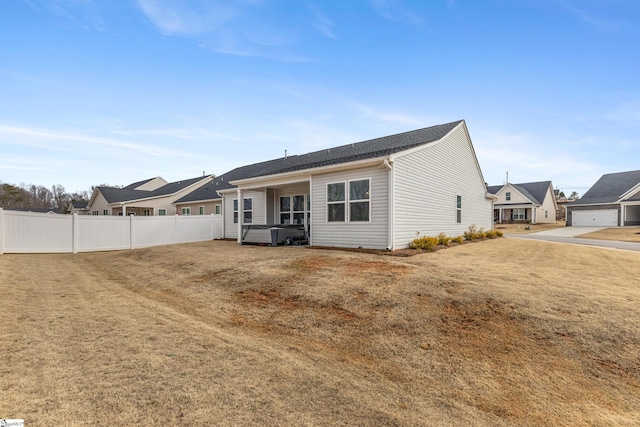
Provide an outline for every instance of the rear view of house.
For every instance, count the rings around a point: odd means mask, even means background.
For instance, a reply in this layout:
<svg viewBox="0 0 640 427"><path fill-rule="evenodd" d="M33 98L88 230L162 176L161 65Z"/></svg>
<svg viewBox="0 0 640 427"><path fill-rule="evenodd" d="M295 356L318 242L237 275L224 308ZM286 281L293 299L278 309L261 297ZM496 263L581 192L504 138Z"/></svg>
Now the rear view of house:
<svg viewBox="0 0 640 427"><path fill-rule="evenodd" d="M460 235L472 225L488 229L492 228L492 202L495 197L488 193L465 122L454 122L300 155L290 156L237 168L213 180L222 198L225 237L247 242L254 236L265 240L269 227L290 226L303 230L311 246L357 247L395 250L407 247L410 241L420 236L437 234Z"/></svg>

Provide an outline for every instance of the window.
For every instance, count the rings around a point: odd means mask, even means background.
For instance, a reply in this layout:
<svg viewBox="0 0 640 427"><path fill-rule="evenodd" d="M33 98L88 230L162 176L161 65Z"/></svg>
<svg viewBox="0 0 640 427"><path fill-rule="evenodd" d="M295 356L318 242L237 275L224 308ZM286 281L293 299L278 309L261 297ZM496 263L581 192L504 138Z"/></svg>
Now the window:
<svg viewBox="0 0 640 427"><path fill-rule="evenodd" d="M252 198L243 198L243 211L244 209L243 215L244 215L243 219L243 223L248 224L252 224ZM234 198L233 203L234 223L238 223L238 200Z"/></svg>
<svg viewBox="0 0 640 427"><path fill-rule="evenodd" d="M291 206L291 196L280 196L280 224L290 224L291 218L291 212L290 214Z"/></svg>
<svg viewBox="0 0 640 427"><path fill-rule="evenodd" d="M107 209L106 209L104 210L103 211L103 215L105 215L105 216L109 214Z"/></svg>
<svg viewBox="0 0 640 427"><path fill-rule="evenodd" d="M512 219L515 220L525 220L526 218L526 213L525 208L514 208L512 212Z"/></svg>
<svg viewBox="0 0 640 427"><path fill-rule="evenodd" d="M92 215L96 216L99 215L99 211L98 210L94 210L93 212L92 210Z"/></svg>
<svg viewBox="0 0 640 427"><path fill-rule="evenodd" d="M370 179L349 181L349 191L347 195L346 190L346 185L344 182L327 184L327 218L328 222L369 222L370 218ZM349 207L348 218L346 208Z"/></svg>
<svg viewBox="0 0 640 427"><path fill-rule="evenodd" d="M548 219L548 212L546 209L544 213L546 219L547 217Z"/></svg>
<svg viewBox="0 0 640 427"><path fill-rule="evenodd" d="M166 209L159 209L158 211L158 215L161 216L166 216Z"/></svg>
<svg viewBox="0 0 640 427"><path fill-rule="evenodd" d="M345 222L346 219L345 214L346 208L345 204L346 200L345 195L345 182L333 183L327 184L327 218L328 222Z"/></svg>
<svg viewBox="0 0 640 427"><path fill-rule="evenodd" d="M199 209L199 215L204 215L205 213L205 208L204 206L200 206Z"/></svg>
<svg viewBox="0 0 640 427"><path fill-rule="evenodd" d="M221 213L221 206L220 204L216 204L214 210L214 211L216 215L220 215Z"/></svg>
<svg viewBox="0 0 640 427"><path fill-rule="evenodd" d="M151 211L153 210L149 209L143 209L143 216L151 216Z"/></svg>
<svg viewBox="0 0 640 427"><path fill-rule="evenodd" d="M280 196L280 224L304 224L305 206L305 195L296 195L294 196Z"/></svg>
<svg viewBox="0 0 640 427"><path fill-rule="evenodd" d="M191 208L189 207L185 207L181 209L182 215L191 215Z"/></svg>
<svg viewBox="0 0 640 427"><path fill-rule="evenodd" d="M456 222L461 224L462 220L462 199L461 195L457 195L456 198Z"/></svg>
<svg viewBox="0 0 640 427"><path fill-rule="evenodd" d="M246 198L242 201L244 201L243 207L244 221L242 221L246 224L251 224L252 222L252 198Z"/></svg>
<svg viewBox="0 0 640 427"><path fill-rule="evenodd" d="M510 201L511 199L511 192L507 192L505 193L506 201Z"/></svg>
<svg viewBox="0 0 640 427"><path fill-rule="evenodd" d="M369 178L364 180L350 181L349 184L349 222L369 222L370 211L369 194L370 182Z"/></svg>

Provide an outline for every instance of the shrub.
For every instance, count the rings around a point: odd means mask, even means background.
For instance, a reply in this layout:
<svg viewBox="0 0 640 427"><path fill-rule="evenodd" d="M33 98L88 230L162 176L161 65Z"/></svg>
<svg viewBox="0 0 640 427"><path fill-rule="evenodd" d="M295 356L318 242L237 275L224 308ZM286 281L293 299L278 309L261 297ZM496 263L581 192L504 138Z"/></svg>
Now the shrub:
<svg viewBox="0 0 640 427"><path fill-rule="evenodd" d="M503 237L504 235L504 233L502 231L498 230L494 231L496 232L496 236L499 237Z"/></svg>
<svg viewBox="0 0 640 427"><path fill-rule="evenodd" d="M497 237L497 232L494 230L489 230L484 234L486 234L486 238L493 239Z"/></svg>
<svg viewBox="0 0 640 427"><path fill-rule="evenodd" d="M458 235L458 236L451 238L451 241L458 243L463 243L464 239L465 238L461 235Z"/></svg>
<svg viewBox="0 0 640 427"><path fill-rule="evenodd" d="M439 238L435 237L423 236L424 237L417 238L412 241L409 246L413 249L418 249L433 250L435 246L439 243Z"/></svg>
<svg viewBox="0 0 640 427"><path fill-rule="evenodd" d="M468 230L463 233L463 236L465 240L469 240L469 241L480 238L478 236L478 230L475 224L473 224L468 227Z"/></svg>
<svg viewBox="0 0 640 427"><path fill-rule="evenodd" d="M440 245L449 246L449 245L451 241L451 237L447 237L445 233L443 232L441 232L438 236L438 245Z"/></svg>

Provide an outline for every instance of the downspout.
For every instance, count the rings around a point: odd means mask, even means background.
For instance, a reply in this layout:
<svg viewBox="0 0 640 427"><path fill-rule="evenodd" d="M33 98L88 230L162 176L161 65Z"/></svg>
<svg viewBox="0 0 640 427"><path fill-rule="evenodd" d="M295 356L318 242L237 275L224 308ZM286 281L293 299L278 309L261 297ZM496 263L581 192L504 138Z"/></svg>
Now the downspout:
<svg viewBox="0 0 640 427"><path fill-rule="evenodd" d="M237 233L238 231L237 239L237 243L242 244L242 227L244 215L244 211L243 194L242 190L239 187L237 190L238 210L238 214Z"/></svg>
<svg viewBox="0 0 640 427"><path fill-rule="evenodd" d="M388 208L388 239L387 250L393 251L395 249L394 244L394 240L395 236L394 231L394 214L395 210L394 201L394 190L395 176L394 169L391 164L394 161L390 158L385 159L379 167L388 169L388 202L387 200Z"/></svg>

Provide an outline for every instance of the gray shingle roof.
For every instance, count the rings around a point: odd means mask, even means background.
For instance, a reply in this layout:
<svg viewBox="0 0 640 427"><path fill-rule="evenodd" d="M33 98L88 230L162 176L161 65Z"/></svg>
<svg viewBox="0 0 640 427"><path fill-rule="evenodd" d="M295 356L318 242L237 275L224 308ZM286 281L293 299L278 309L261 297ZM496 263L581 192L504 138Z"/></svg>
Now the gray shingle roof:
<svg viewBox="0 0 640 427"><path fill-rule="evenodd" d="M178 200L180 202L215 199L214 193L218 191L236 187L228 183L232 181L265 176L351 162L385 156L432 142L440 140L463 121L459 120L454 122L364 141L317 151L301 155L294 155L239 167L217 177L205 188L196 190L198 195L192 193Z"/></svg>
<svg viewBox="0 0 640 427"><path fill-rule="evenodd" d="M621 196L632 188L640 183L640 170L607 174L601 177L582 197L571 204L613 203L618 202ZM639 200L635 196L632 200Z"/></svg>
<svg viewBox="0 0 640 427"><path fill-rule="evenodd" d="M151 181L156 178L152 178L148 179L136 182L128 185L128 186L122 188L128 190L133 190L144 184L145 184Z"/></svg>
<svg viewBox="0 0 640 427"><path fill-rule="evenodd" d="M515 188L534 203L541 205L544 201L545 196L548 189L551 184L551 181L540 181L542 182L521 183L517 184L512 183L508 183ZM494 186L488 186L488 192L495 195L498 191L504 187L504 185L498 185Z"/></svg>
<svg viewBox="0 0 640 427"><path fill-rule="evenodd" d="M282 158L241 167L233 171L236 176L228 179L233 180L251 178L302 170L325 166L350 162L385 156L441 139L463 121L463 120L374 139L322 150L301 155L294 155Z"/></svg>
<svg viewBox="0 0 640 427"><path fill-rule="evenodd" d="M134 183L124 188L104 187L97 187L108 203L121 202L164 196L172 194L177 192L205 178L206 177L202 177L193 178L169 183L153 191L139 190L131 189L132 185L138 186L142 184L139 183ZM146 181L140 181L143 183Z"/></svg>

